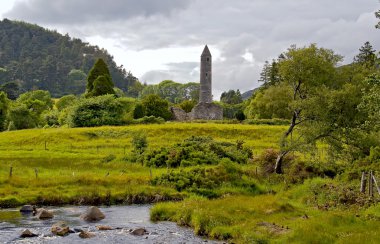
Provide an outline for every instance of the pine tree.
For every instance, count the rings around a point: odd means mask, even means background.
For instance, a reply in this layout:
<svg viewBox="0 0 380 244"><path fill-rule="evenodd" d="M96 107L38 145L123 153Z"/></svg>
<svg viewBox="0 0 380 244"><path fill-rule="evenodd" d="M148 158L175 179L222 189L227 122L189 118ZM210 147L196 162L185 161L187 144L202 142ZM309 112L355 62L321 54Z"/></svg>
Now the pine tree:
<svg viewBox="0 0 380 244"><path fill-rule="evenodd" d="M371 44L367 41L359 50L359 54L354 57L354 62L357 63L362 64L369 67L373 67L375 65L376 61L376 50L374 50Z"/></svg>
<svg viewBox="0 0 380 244"><path fill-rule="evenodd" d="M87 82L87 86L86 97L98 96L108 94L113 94L115 93L113 89L114 85L108 68L106 64L103 60L104 59L98 59L90 71L88 75Z"/></svg>

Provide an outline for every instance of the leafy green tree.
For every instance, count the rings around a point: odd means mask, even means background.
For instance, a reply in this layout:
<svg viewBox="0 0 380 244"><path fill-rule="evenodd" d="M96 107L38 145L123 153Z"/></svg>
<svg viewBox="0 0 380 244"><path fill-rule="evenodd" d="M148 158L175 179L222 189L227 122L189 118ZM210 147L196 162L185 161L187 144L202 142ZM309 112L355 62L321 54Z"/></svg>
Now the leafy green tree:
<svg viewBox="0 0 380 244"><path fill-rule="evenodd" d="M5 126L5 122L7 117L8 108L9 104L9 102L7 98L7 96L4 92L0 92L0 131L3 131Z"/></svg>
<svg viewBox="0 0 380 244"><path fill-rule="evenodd" d="M157 95L149 95L142 100L142 104L143 104L145 108L145 112L146 116L151 116L160 117L166 120L168 120L172 118L172 114L169 110L168 103L166 100L161 98Z"/></svg>
<svg viewBox="0 0 380 244"><path fill-rule="evenodd" d="M246 109L247 117L251 119L270 119L277 118L286 119L290 119L292 115L291 104L293 100L292 97L292 88L288 84L283 83L271 86L258 92L253 99L251 99Z"/></svg>
<svg viewBox="0 0 380 244"><path fill-rule="evenodd" d="M375 14L376 18L380 19L380 11L379 9L376 13L375 11ZM375 27L378 29L380 29L380 22L378 22Z"/></svg>
<svg viewBox="0 0 380 244"><path fill-rule="evenodd" d="M103 59L98 59L91 70L90 71L87 78L87 86L86 97L100 96L102 95L109 94L113 94L115 93L113 89L114 85L109 71L107 65L104 61Z"/></svg>
<svg viewBox="0 0 380 244"><path fill-rule="evenodd" d="M55 104L55 105L59 112L66 108L74 105L78 100L78 98L74 95L68 95L61 97Z"/></svg>
<svg viewBox="0 0 380 244"><path fill-rule="evenodd" d="M280 152L276 160L275 171L277 173L282 173L282 164L284 157L298 146L298 143L292 143L289 137L297 127L309 119L304 116L306 109L314 109L301 106L314 97L319 89L324 86L332 86L336 72L336 65L342 60L341 56L337 55L331 50L322 48L318 48L314 43L308 47L300 48L293 46L284 54L284 59L279 62L279 72L281 77L281 81L292 88L292 112L291 123L284 135L281 141Z"/></svg>
<svg viewBox="0 0 380 244"><path fill-rule="evenodd" d="M221 94L220 101L224 103L231 104L238 104L243 102L243 100L240 92L239 89L235 92L234 90L229 90L228 92L224 92Z"/></svg>
<svg viewBox="0 0 380 244"><path fill-rule="evenodd" d="M274 85L276 85L280 80L279 72L278 67L278 62L280 62L273 59L271 63L270 63L267 61L265 61L265 63L263 67L263 69L260 74L260 77L259 82L262 82L264 87L268 87Z"/></svg>

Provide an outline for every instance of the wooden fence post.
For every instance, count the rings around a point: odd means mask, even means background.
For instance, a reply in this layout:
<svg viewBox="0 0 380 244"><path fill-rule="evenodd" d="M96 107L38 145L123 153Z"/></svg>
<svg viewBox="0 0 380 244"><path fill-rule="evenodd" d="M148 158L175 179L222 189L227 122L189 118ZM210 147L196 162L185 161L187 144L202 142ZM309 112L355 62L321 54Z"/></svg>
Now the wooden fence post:
<svg viewBox="0 0 380 244"><path fill-rule="evenodd" d="M376 179L374 175L371 177L373 177L373 181L377 190L380 196L380 189Z"/></svg>
<svg viewBox="0 0 380 244"><path fill-rule="evenodd" d="M366 173L364 172L362 172L361 182L361 186L360 191L361 193L365 193L366 187Z"/></svg>
<svg viewBox="0 0 380 244"><path fill-rule="evenodd" d="M13 167L11 164L9 174L9 178L12 178L13 172Z"/></svg>
<svg viewBox="0 0 380 244"><path fill-rule="evenodd" d="M38 177L38 170L39 169L35 168L35 172L36 180Z"/></svg>
<svg viewBox="0 0 380 244"><path fill-rule="evenodd" d="M369 176L369 196L372 197L373 197L373 175L372 171L370 171Z"/></svg>

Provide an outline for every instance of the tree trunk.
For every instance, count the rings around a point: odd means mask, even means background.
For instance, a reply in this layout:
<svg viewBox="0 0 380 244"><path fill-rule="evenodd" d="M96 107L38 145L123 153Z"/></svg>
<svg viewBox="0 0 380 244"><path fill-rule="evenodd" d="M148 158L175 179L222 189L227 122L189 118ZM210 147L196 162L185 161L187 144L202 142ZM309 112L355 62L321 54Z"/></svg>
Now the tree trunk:
<svg viewBox="0 0 380 244"><path fill-rule="evenodd" d="M282 151L277 157L275 167L275 173L280 174L284 173L283 172L282 168L284 156L285 157L289 151Z"/></svg>

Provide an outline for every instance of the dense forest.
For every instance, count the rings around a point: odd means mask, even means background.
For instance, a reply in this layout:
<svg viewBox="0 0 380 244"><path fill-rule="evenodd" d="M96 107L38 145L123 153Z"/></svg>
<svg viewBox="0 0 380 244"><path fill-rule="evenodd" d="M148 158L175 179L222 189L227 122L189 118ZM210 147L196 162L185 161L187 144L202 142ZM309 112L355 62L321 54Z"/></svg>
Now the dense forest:
<svg viewBox="0 0 380 244"><path fill-rule="evenodd" d="M86 86L86 76L93 65L98 58L102 58L108 65L115 86L121 89L128 94L130 86L134 86L137 81L135 77L122 66L117 66L113 58L106 50L82 41L76 38L71 38L68 34L62 35L56 31L51 31L35 25L23 22L4 19L0 24L0 89L8 91L8 95L12 98L17 97L20 93L31 90L48 90L54 98L69 94L79 94L84 93ZM131 90L129 96L137 96Z"/></svg>

